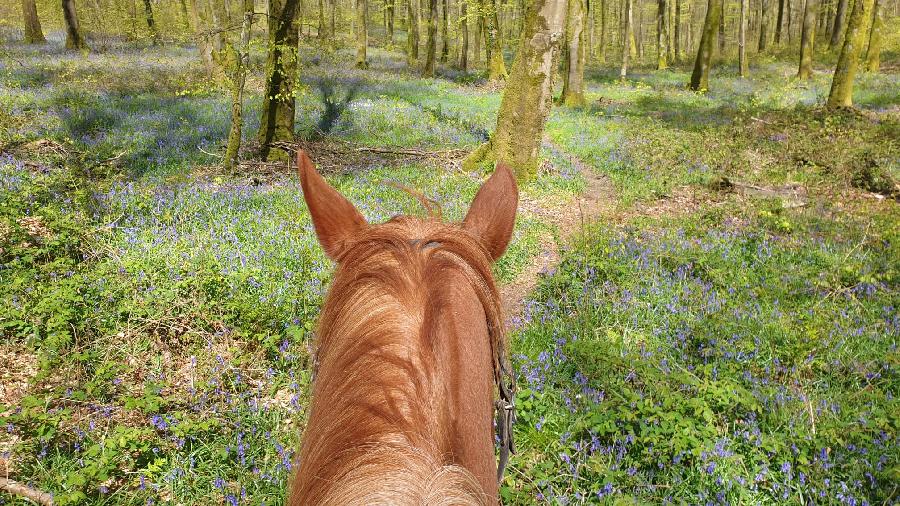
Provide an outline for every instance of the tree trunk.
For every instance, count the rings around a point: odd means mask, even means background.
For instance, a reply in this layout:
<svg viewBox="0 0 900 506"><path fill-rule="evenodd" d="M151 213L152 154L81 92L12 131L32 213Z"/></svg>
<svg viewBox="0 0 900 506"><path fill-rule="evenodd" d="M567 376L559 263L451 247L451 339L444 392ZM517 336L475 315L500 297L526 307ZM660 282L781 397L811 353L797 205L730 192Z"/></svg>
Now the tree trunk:
<svg viewBox="0 0 900 506"><path fill-rule="evenodd" d="M629 59L631 55L633 38L632 27L633 11L632 0L625 0L623 19L624 17L624 28L623 39L622 64L620 70L620 77L623 81L627 74Z"/></svg>
<svg viewBox="0 0 900 506"><path fill-rule="evenodd" d="M840 44L841 35L843 32L844 19L846 16L846 12L848 4L848 0L839 0L836 9L833 26L830 39L829 48L833 49Z"/></svg>
<svg viewBox="0 0 900 506"><path fill-rule="evenodd" d="M842 48L835 71L826 105L830 108L845 107L852 107L852 94L854 81L857 70L859 57L868 31L873 0L856 0L851 11Z"/></svg>
<svg viewBox="0 0 900 506"><path fill-rule="evenodd" d="M748 73L748 63L746 55L746 43L747 21L747 12L749 8L749 0L741 0L740 8L739 45L739 71L741 77L747 77Z"/></svg>
<svg viewBox="0 0 900 506"><path fill-rule="evenodd" d="M25 43L30 44L42 43L47 42L43 34L41 25L36 6L35 0L22 0L22 5L24 24L24 36Z"/></svg>
<svg viewBox="0 0 900 506"><path fill-rule="evenodd" d="M155 22L152 7L151 0L144 0L144 6L146 22L148 26L148 29L154 45L158 42L158 34L155 26Z"/></svg>
<svg viewBox="0 0 900 506"><path fill-rule="evenodd" d="M448 37L449 21L449 0L441 0L442 6L441 44L441 52L440 60L443 64L447 62L449 53Z"/></svg>
<svg viewBox="0 0 900 506"><path fill-rule="evenodd" d="M413 67L415 66L419 56L418 18L416 12L415 0L408 0L407 3L407 62L408 66Z"/></svg>
<svg viewBox="0 0 900 506"><path fill-rule="evenodd" d="M636 40L636 49L638 58L642 61L644 56L643 23L643 5L642 0L632 0L632 4L636 3L637 11L637 19L633 31L634 36ZM634 4L631 8L634 9Z"/></svg>
<svg viewBox="0 0 900 506"><path fill-rule="evenodd" d="M189 14L186 0L179 0L180 5L182 13L182 21L185 31L191 31L192 28L190 22L190 16Z"/></svg>
<svg viewBox="0 0 900 506"><path fill-rule="evenodd" d="M480 67L481 49L481 44L483 37L484 25L483 8L480 0L475 0L475 4L478 8L477 11L473 52L473 67Z"/></svg>
<svg viewBox="0 0 900 506"><path fill-rule="evenodd" d="M62 0L62 6L67 32L65 47L70 50L87 50L88 47L80 31L76 8L74 0Z"/></svg>
<svg viewBox="0 0 900 506"><path fill-rule="evenodd" d="M519 180L526 180L534 176L540 163L540 149L544 128L552 103L552 76L556 66L567 6L565 0L535 0L528 3L522 35L509 78L503 93L495 131L490 140L468 156L462 166L467 170L474 170L495 162L504 162L510 166Z"/></svg>
<svg viewBox="0 0 900 506"><path fill-rule="evenodd" d="M461 15L459 20L461 33L461 43L458 67L465 73L468 69L468 51L469 41L467 4L469 0L460 0Z"/></svg>
<svg viewBox="0 0 900 506"><path fill-rule="evenodd" d="M229 136L224 161L226 168L233 170L237 164L241 141L243 93L246 75L246 70L249 59L249 44L254 12L254 0L243 0L243 16L239 48L232 47L230 52L233 58L232 79L232 115Z"/></svg>
<svg viewBox="0 0 900 506"><path fill-rule="evenodd" d="M585 28L585 37L584 41L585 49L585 63L593 60L595 51L594 49L595 33L595 23L594 14L595 6L592 4L593 0L584 0L586 25Z"/></svg>
<svg viewBox="0 0 900 506"><path fill-rule="evenodd" d="M368 46L367 34L368 0L355 0L355 24L356 54L355 67L359 69L364 69L368 68L367 53L367 44Z"/></svg>
<svg viewBox="0 0 900 506"><path fill-rule="evenodd" d="M805 80L811 76L815 34L815 23L817 7L816 0L806 0L803 16L801 36L800 55L800 61L798 73L798 79Z"/></svg>
<svg viewBox="0 0 900 506"><path fill-rule="evenodd" d="M784 12L785 4L785 0L778 0L778 11L776 23L774 43L778 46L781 42Z"/></svg>
<svg viewBox="0 0 900 506"><path fill-rule="evenodd" d="M657 50L658 54L657 63L657 69L660 70L666 69L668 65L667 59L668 53L668 44L667 9L667 5L666 0L658 0L657 25Z"/></svg>
<svg viewBox="0 0 900 506"><path fill-rule="evenodd" d="M675 0L674 30L674 58L676 62L680 62L682 53L681 42L681 24L682 4L682 0Z"/></svg>
<svg viewBox="0 0 900 506"><path fill-rule="evenodd" d="M722 6L723 0L709 0L697 54L689 88L695 91L708 90L709 75L716 32L716 28L718 24L718 19L722 14Z"/></svg>
<svg viewBox="0 0 900 506"><path fill-rule="evenodd" d="M726 48L726 38L725 15L725 10L726 6L723 0L722 13L719 18L718 31L718 51L719 55L724 56Z"/></svg>
<svg viewBox="0 0 900 506"><path fill-rule="evenodd" d="M213 48L214 52L213 57L214 62L218 59L220 64L221 54L225 47L225 36L222 27L220 12L213 0L208 0L207 5L210 11L212 22L212 29L214 33L212 36Z"/></svg>
<svg viewBox="0 0 900 506"><path fill-rule="evenodd" d="M607 30L607 0L599 0L600 30L599 38L598 59L601 62L605 62L607 50L607 39L608 35Z"/></svg>
<svg viewBox="0 0 900 506"><path fill-rule="evenodd" d="M427 34L425 58L422 73L422 77L434 77L435 68L436 50L437 23L438 19L438 0L428 0L429 11L426 23L426 32Z"/></svg>
<svg viewBox="0 0 900 506"><path fill-rule="evenodd" d="M883 27L883 8L882 6L883 0L875 0L872 19L871 28L869 35L869 42L867 48L865 70L869 72L878 72L880 69L880 54L882 45Z"/></svg>
<svg viewBox="0 0 900 506"><path fill-rule="evenodd" d="M386 10L387 24L387 34L389 43L393 45L394 39L395 13L395 4L396 0L387 0Z"/></svg>
<svg viewBox="0 0 900 506"><path fill-rule="evenodd" d="M584 35L585 21L583 0L567 0L568 16L564 44L562 48L563 68L563 87L560 102L567 106L578 107L585 105L584 88L584 72L585 58Z"/></svg>
<svg viewBox="0 0 900 506"><path fill-rule="evenodd" d="M293 141L295 108L294 85L297 78L297 59L296 50L299 40L297 31L294 26L300 0L270 0L270 15L268 19L269 44L266 67L266 78L258 137L261 158L265 160L288 160L287 154L282 150L271 151L271 143L277 141Z"/></svg>
<svg viewBox="0 0 900 506"><path fill-rule="evenodd" d="M768 39L768 26L769 22L768 20L769 0L762 0L759 34L758 51L762 52L766 50Z"/></svg>
<svg viewBox="0 0 900 506"><path fill-rule="evenodd" d="M486 17L489 24L486 31L486 46L489 51L488 61L489 69L489 73L488 80L493 81L503 80L508 77L502 50L499 16L496 0L489 0L490 11Z"/></svg>

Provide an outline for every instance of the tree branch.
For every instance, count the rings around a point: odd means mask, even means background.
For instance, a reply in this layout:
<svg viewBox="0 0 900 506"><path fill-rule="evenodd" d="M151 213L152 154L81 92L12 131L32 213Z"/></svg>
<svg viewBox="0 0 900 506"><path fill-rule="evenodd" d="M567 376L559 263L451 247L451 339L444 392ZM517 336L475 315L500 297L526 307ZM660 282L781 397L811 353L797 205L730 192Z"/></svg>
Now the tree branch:
<svg viewBox="0 0 900 506"><path fill-rule="evenodd" d="M6 478L0 478L0 489L14 495L22 497L40 505L51 506L54 504L52 494L35 489L10 479Z"/></svg>

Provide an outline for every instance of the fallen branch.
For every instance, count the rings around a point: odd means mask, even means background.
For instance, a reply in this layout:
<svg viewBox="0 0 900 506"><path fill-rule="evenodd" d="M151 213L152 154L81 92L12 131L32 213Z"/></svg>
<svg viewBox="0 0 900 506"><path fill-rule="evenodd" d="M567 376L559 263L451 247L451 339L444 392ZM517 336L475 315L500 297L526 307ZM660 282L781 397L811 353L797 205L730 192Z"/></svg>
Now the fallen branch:
<svg viewBox="0 0 900 506"><path fill-rule="evenodd" d="M198 146L198 150L210 156L216 157L219 158L224 158L223 155L219 155L214 153L209 152L205 150L200 146Z"/></svg>
<svg viewBox="0 0 900 506"><path fill-rule="evenodd" d="M362 152L369 152L383 154L410 155L410 156L427 157L452 156L455 157L463 156L469 152L465 150L458 149L439 151L425 151L410 149L395 149L371 147L358 147L355 151Z"/></svg>
<svg viewBox="0 0 900 506"><path fill-rule="evenodd" d="M53 506L53 498L52 494L35 489L10 479L6 478L0 478L0 489L14 495L19 496L41 505L49 506Z"/></svg>

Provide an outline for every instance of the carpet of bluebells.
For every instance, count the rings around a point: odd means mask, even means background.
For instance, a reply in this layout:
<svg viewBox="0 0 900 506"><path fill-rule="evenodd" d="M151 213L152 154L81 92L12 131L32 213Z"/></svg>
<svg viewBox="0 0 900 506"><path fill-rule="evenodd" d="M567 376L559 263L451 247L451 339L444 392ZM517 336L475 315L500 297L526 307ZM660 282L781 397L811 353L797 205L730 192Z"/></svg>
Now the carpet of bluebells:
<svg viewBox="0 0 900 506"><path fill-rule="evenodd" d="M560 266L548 272L511 325L513 358L519 381L517 448L501 490L506 503L888 504L898 500L898 377L900 214L895 201L859 188L859 173L897 180L899 77L894 73L861 76L856 99L862 112L830 115L819 108L827 91L827 74L802 86L784 77L791 65L770 61L745 80L726 69L713 76L714 91L701 96L684 90L685 70L639 73L623 84L602 68L588 72L589 107L553 110L544 151L550 163L522 191L524 203L511 249L495 269L501 284L513 281L559 234L553 217L569 210L585 186L584 169L611 179L616 212L565 243ZM51 44L38 48L10 45L0 59L0 255L0 473L54 494L57 504L281 504L305 420L310 384L310 338L332 268L314 239L297 180L289 171L256 176L215 170L230 117L226 92L204 78L194 48L118 46L87 55L65 53L53 37ZM349 52L321 54L310 47L303 54L296 129L300 138L312 138L323 114L322 84L354 96L327 137L340 145L445 150L474 148L492 130L500 95L474 77L447 73L426 81L406 72L402 56L374 50L371 71L353 70ZM459 220L483 177L415 162L389 163L375 158L327 175L373 221L422 210L391 182L419 189L442 205L445 217ZM724 176L763 186L797 181L809 190L803 206L709 189ZM261 55L256 53L248 87L245 138L252 139L258 120ZM699 194L675 211L650 212L686 188ZM19 501L0 494L0 505Z"/></svg>

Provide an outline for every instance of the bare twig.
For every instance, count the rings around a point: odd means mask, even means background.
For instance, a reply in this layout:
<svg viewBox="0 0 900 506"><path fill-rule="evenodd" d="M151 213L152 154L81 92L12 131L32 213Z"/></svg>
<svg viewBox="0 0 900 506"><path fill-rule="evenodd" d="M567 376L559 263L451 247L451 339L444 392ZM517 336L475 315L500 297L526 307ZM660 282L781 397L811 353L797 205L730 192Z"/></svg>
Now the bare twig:
<svg viewBox="0 0 900 506"><path fill-rule="evenodd" d="M214 153L209 152L205 150L200 146L198 146L198 150L210 156L213 156L219 158L223 158L223 155L219 155Z"/></svg>
<svg viewBox="0 0 900 506"><path fill-rule="evenodd" d="M35 503L47 506L53 506L53 499L52 494L32 488L8 478L0 478L0 489L14 495L25 498Z"/></svg>
<svg viewBox="0 0 900 506"><path fill-rule="evenodd" d="M358 147L355 151L362 152L369 152L383 154L388 154L407 155L423 157L444 156L451 156L456 157L468 154L468 150L459 149L455 149L439 151L426 151L410 149L395 149L371 147Z"/></svg>

